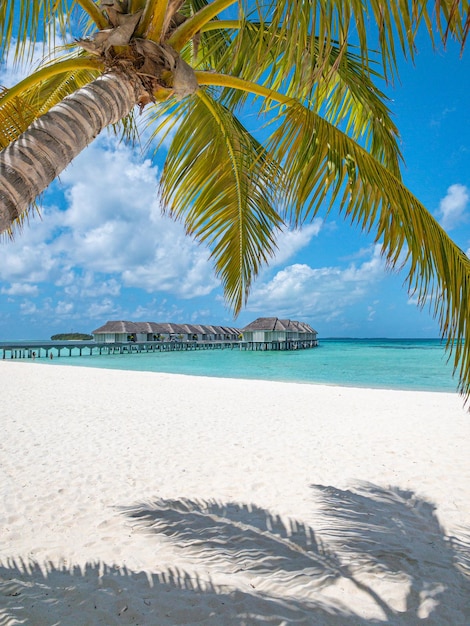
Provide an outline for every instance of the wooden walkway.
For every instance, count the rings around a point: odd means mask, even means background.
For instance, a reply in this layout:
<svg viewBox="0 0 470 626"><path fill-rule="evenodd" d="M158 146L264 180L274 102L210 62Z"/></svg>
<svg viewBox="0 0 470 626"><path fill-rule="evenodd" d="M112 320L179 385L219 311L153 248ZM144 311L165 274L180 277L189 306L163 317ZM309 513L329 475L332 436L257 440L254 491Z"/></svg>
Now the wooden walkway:
<svg viewBox="0 0 470 626"><path fill-rule="evenodd" d="M0 342L0 352L2 359L60 358L62 356L83 356L119 354L150 353L156 353L174 351L214 350L214 349L277 351L293 350L314 348L318 345L318 341L312 340L292 340L285 342L259 342L231 341L158 341L115 343L98 343L90 341L70 341L60 342L54 341L8 342Z"/></svg>

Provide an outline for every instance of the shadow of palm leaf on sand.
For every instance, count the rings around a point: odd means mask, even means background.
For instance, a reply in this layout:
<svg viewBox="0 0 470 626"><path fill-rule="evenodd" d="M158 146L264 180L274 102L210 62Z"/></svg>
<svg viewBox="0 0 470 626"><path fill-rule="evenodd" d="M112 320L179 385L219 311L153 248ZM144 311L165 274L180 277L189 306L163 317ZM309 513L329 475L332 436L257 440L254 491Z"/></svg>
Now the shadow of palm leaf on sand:
<svg viewBox="0 0 470 626"><path fill-rule="evenodd" d="M375 623L346 612L335 610L317 603L303 602L236 590L229 590L176 568L170 569L158 574L135 572L123 567L109 566L103 563L89 563L82 567L69 567L16 559L0 565L0 626L15 626L22 624L49 626L119 625L148 626L283 626L289 624L314 626L366 626Z"/></svg>
<svg viewBox="0 0 470 626"><path fill-rule="evenodd" d="M346 560L353 564L352 571L354 575L365 571L392 580L405 579L408 585L404 613L410 619L415 616L418 621L431 616L435 624L470 625L470 530L462 528L458 537L447 535L435 513L435 506L412 492L393 487L385 489L369 483L361 483L353 490L344 490L312 484L325 524L321 531L324 538L342 561Z"/></svg>
<svg viewBox="0 0 470 626"><path fill-rule="evenodd" d="M100 562L79 567L13 559L0 563L0 626L31 624L70 626L92 625L185 626L368 626L381 623L396 626L468 626L470 622L470 543L468 530L455 537L447 536L436 517L433 505L408 491L363 484L350 490L314 485L315 523L311 526L294 520L284 521L274 513L255 505L188 500L162 500L123 508L119 511L138 528L149 535L149 550L155 549L156 568L153 573L138 572ZM158 538L162 536L174 547L175 564L183 552L191 571L175 567L158 570ZM223 584L212 574L221 572L228 584ZM403 593L397 606L396 587Z"/></svg>
<svg viewBox="0 0 470 626"><path fill-rule="evenodd" d="M363 484L353 491L342 491L331 487L313 486L320 513L315 529L296 521L284 522L276 515L255 505L183 499L158 501L123 508L122 512L132 519L142 531L164 535L196 562L204 563L247 582L256 592L309 605L312 609L309 624L335 623L321 620L326 616L338 616L340 624L359 624L384 622L391 624L447 624L467 626L470 622L470 586L469 567L470 541L463 531L460 539L446 536L435 515L433 505L409 492ZM355 614L347 601L361 593L361 604L373 618L369 622Z"/></svg>
<svg viewBox="0 0 470 626"><path fill-rule="evenodd" d="M252 571L261 575L276 572L288 579L303 574L321 586L328 584L328 579L338 576L339 563L335 555L323 546L311 528L297 521L292 521L287 527L279 517L256 505L184 499L172 500L160 500L153 503L122 509L125 514L135 520L140 527L156 533L162 533L174 540L177 545L196 554L198 559L213 560L230 559L232 573Z"/></svg>

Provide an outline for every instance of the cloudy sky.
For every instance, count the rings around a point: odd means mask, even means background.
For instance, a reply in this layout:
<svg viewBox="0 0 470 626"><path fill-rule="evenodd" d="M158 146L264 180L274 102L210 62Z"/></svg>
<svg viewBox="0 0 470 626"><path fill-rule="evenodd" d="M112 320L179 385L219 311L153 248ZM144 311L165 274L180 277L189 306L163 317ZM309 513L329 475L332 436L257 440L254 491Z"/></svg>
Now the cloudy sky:
<svg viewBox="0 0 470 626"><path fill-rule="evenodd" d="M438 326L427 310L420 311L402 284L406 274L387 271L373 238L346 224L334 211L324 223L319 219L301 230L284 234L276 258L260 275L253 288L248 304L235 321L228 309L205 248L185 236L182 226L162 216L157 190L161 161L152 161L105 133L78 157L45 194L41 217L35 217L13 241L0 241L0 339L43 339L60 332L89 332L110 320L195 322L242 326L259 316L276 316L304 320L316 328L321 337L439 337ZM470 54L461 57L456 47L433 53L423 41L414 66L402 64L401 83L388 90L395 119L401 133L402 149L406 164L403 170L404 181L467 254L470 248L470 128L469 124ZM12 85L19 74L7 65L0 68L0 84Z"/></svg>

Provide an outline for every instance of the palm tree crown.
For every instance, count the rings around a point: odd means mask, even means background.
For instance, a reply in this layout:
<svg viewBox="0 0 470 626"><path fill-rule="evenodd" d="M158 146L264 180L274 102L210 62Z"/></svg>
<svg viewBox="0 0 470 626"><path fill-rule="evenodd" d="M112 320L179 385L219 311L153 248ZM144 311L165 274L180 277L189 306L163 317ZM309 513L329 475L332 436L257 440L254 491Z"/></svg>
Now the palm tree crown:
<svg viewBox="0 0 470 626"><path fill-rule="evenodd" d="M170 215L183 221L189 234L208 245L229 304L237 314L245 302L255 276L275 252L278 233L289 224L299 225L334 206L359 227L374 232L391 267L408 260L407 286L417 294L421 307L430 300L459 374L461 392L470 395L469 259L450 239L430 214L401 182L398 131L392 122L386 98L375 83L396 78L398 52L413 59L415 34L424 27L432 38L454 37L464 45L470 24L469 0L357 0L347 3L336 0L270 0L264 3L236 0L53 0L13 0L0 6L1 59L12 53L18 59L29 59L34 43L45 41L44 63L16 86L0 92L0 230L12 234L34 205L35 198L104 127L120 122L126 138L135 135L134 113L145 110L155 150L164 136L172 135L161 180L162 202ZM262 142L241 123L239 113L248 106L269 122Z"/></svg>

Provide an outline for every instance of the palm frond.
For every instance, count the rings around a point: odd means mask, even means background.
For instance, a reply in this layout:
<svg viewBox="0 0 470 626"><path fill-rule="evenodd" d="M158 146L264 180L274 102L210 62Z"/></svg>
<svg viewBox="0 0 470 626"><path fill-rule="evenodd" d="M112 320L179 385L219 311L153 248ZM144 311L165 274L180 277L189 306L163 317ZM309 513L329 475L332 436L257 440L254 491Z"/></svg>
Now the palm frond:
<svg viewBox="0 0 470 626"><path fill-rule="evenodd" d="M316 54L315 64L319 75L323 74L326 68L334 46L342 50L351 39L350 30L354 27L355 39L361 51L361 61L367 67L369 63L370 43L368 17L370 5L363 0L356 0L346 3L335 0L314 0L307 2L300 0L281 0L256 6L248 16L249 21L258 22L261 26L257 36L258 42L268 42L268 46L255 44L255 50L265 56L265 60L259 57L262 65L269 66L271 60L282 58L283 62L279 71L283 78L301 71L305 64L304 52L309 49L309 41L313 35L317 35L319 44ZM384 49L384 63L387 68L386 57L387 48Z"/></svg>
<svg viewBox="0 0 470 626"><path fill-rule="evenodd" d="M144 10L137 31L140 36L151 39L156 42L160 40L165 19L165 13L172 4L171 0L152 0L143 3L142 9Z"/></svg>
<svg viewBox="0 0 470 626"><path fill-rule="evenodd" d="M10 99L2 105L2 100L6 100L5 96L9 91L4 88L0 88L0 149L7 147L12 141L16 140L21 133L29 126L32 120L36 119L35 111L20 97Z"/></svg>
<svg viewBox="0 0 470 626"><path fill-rule="evenodd" d="M470 3L466 0L435 0L435 8L436 20L439 34L445 43L449 36L454 38L461 43L463 50L470 28Z"/></svg>
<svg viewBox="0 0 470 626"><path fill-rule="evenodd" d="M199 69L213 69L217 67L230 45L232 37L231 30L227 28L216 16L198 32L196 36L191 39L182 51L183 56L186 52L186 60ZM207 0L189 0L183 4L181 11L188 17L195 14L208 5ZM204 27L209 28L206 31Z"/></svg>
<svg viewBox="0 0 470 626"><path fill-rule="evenodd" d="M447 349L454 354L454 369L460 376L459 390L468 398L470 394L470 329L468 324L470 309L470 260L455 244L432 216L394 174L343 133L316 114L296 104L287 108L282 121L272 135L268 143L270 155L276 160L284 163L286 175L290 183L287 201L296 207L296 220L301 221L312 218L321 208L338 204L340 209L350 221L367 231L375 231L376 241L382 241L384 255L392 268L399 265L403 251L410 261L406 281L411 292L417 294L419 304L423 306L431 300L433 313L438 319L442 333L447 339Z"/></svg>
<svg viewBox="0 0 470 626"><path fill-rule="evenodd" d="M198 98L189 104L181 103L180 108L184 108L185 123L177 127L164 168L161 182L163 199L171 215L183 221L189 234L209 246L216 271L224 286L227 300L237 313L246 299L253 279L275 251L276 236L282 225L282 220L274 204L283 187L282 171L268 156L262 147L229 111L214 100L208 94L201 91Z"/></svg>
<svg viewBox="0 0 470 626"><path fill-rule="evenodd" d="M359 54L350 48L342 50L337 43L331 41L328 58L322 59L320 68L316 64L320 56L320 41L318 37L306 37L306 46L303 50L301 58L293 71L282 52L278 58L269 57L269 48L273 43L259 36L263 25L240 22L240 28L215 69L223 74L239 77L262 85L308 105L332 123L343 128L354 139L362 142L365 148L398 176L401 156L397 141L398 132L387 106L388 99L376 86L372 80L384 78L370 67L366 72ZM220 93L220 100L229 108L241 107L246 101L249 93L227 88ZM278 40L282 39L288 49L288 33L279 31L276 36Z"/></svg>
<svg viewBox="0 0 470 626"><path fill-rule="evenodd" d="M198 3L198 9L188 14L186 19L172 32L167 41L172 46L178 51L182 50L186 43L199 33L205 25L218 18L219 14L232 5L237 3L238 0L213 0L209 2Z"/></svg>
<svg viewBox="0 0 470 626"><path fill-rule="evenodd" d="M3 89L0 95L0 148L4 148L19 137L33 121L45 113L53 106L78 89L91 81L101 73L99 69L94 70L90 67L80 68L79 59L71 57L67 59L65 56L55 63L49 63L31 73L28 78L13 89ZM10 95L14 92L15 96Z"/></svg>
<svg viewBox="0 0 470 626"><path fill-rule="evenodd" d="M12 51L15 62L24 61L28 62L32 60L36 46L42 43L45 49L55 49L58 37L62 43L66 41L69 33L70 26L74 19L79 19L85 15L88 19L82 25L85 33L92 23L97 23L100 28L106 27L106 20L94 0L42 0L31 2L23 0L9 0L0 4L0 64Z"/></svg>
<svg viewBox="0 0 470 626"><path fill-rule="evenodd" d="M256 5L250 18L265 25L259 36L271 42L269 55L276 58L285 53L286 61L284 69L289 74L301 62L308 36L315 33L320 42L318 66L331 55L331 42L337 42L341 49L346 42L353 41L360 47L363 65L368 66L370 50L379 48L385 75L392 78L396 75L399 50L407 57L414 59L416 34L421 27L427 30L432 39L437 35L443 40L450 35L463 43L468 32L469 22L469 0L435 0L433 4L427 0L355 0L346 3L339 0L312 0L308 3L301 0L278 0ZM288 36L287 48L284 41L275 36L280 32Z"/></svg>

